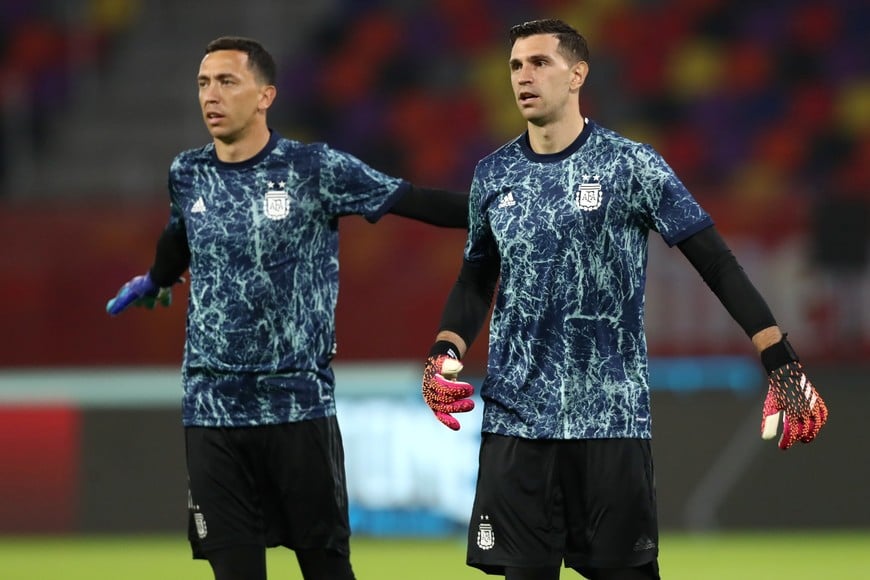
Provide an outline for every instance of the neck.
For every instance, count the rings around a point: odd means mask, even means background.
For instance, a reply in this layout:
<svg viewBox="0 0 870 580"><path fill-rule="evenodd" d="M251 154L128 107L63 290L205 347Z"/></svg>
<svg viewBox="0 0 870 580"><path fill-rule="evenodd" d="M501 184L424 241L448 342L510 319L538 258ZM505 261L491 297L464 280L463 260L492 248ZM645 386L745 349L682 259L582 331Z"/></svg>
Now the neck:
<svg viewBox="0 0 870 580"><path fill-rule="evenodd" d="M548 154L557 153L564 150L575 141L582 131L585 124L583 116L579 113L555 122L543 125L528 124L529 143L533 151L540 154Z"/></svg>
<svg viewBox="0 0 870 580"><path fill-rule="evenodd" d="M220 161L232 163L245 161L253 157L263 149L269 141L270 137L270 133L267 125L263 124L252 128L247 132L231 140L223 140L216 138L213 140L216 154Z"/></svg>

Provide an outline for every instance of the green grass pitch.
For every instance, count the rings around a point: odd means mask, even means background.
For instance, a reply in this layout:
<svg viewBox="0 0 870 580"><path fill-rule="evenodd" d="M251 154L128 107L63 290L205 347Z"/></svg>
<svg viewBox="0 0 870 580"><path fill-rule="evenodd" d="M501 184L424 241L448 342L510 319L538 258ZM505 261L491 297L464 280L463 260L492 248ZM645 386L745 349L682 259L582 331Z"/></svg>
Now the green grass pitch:
<svg viewBox="0 0 870 580"><path fill-rule="evenodd" d="M663 580L856 580L870 578L870 530L864 531L837 531L692 535L664 534L661 540L661 567ZM30 537L0 536L0 578L7 580L47 580L52 579L81 580L210 580L212 576L207 563L190 559L186 541L182 536ZM354 537L352 543L354 569L359 580L482 580L489 577L464 565L464 539L398 539ZM269 578L275 580L301 580L292 552L273 548L268 555ZM573 571L563 570L561 579L582 578Z"/></svg>

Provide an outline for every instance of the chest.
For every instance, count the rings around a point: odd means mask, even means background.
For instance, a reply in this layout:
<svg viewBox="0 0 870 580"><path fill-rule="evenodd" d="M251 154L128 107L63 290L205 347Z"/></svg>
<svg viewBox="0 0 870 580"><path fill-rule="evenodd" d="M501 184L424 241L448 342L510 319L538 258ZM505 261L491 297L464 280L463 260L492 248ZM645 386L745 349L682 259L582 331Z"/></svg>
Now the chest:
<svg viewBox="0 0 870 580"><path fill-rule="evenodd" d="M205 254L235 258L247 256L268 256L277 252L285 253L301 246L305 239L316 237L315 232L329 229L330 224L319 218L313 188L285 169L283 171L265 169L228 173L205 169L195 172L178 198L185 221L192 254Z"/></svg>
<svg viewBox="0 0 870 580"><path fill-rule="evenodd" d="M627 230L637 228L631 190L624 178L618 173L591 165L573 164L568 166L543 167L518 175L513 175L491 182L485 214L494 238L500 249L505 250L512 248L526 251L551 250L555 246L567 246L588 244L617 235L624 235Z"/></svg>

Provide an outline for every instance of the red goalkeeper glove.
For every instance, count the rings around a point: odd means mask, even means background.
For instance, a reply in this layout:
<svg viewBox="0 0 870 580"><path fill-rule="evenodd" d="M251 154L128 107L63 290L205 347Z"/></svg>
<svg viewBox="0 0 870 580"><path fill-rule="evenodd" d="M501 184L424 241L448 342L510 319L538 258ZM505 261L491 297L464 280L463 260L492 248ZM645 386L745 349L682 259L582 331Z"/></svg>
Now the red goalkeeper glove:
<svg viewBox="0 0 870 580"><path fill-rule="evenodd" d="M768 392L764 403L761 430L762 438L767 440L776 437L782 415L782 433L778 443L780 449L787 450L797 441L808 443L814 440L828 419L828 410L825 403L803 370L796 354L784 336L780 342L762 351L762 360L768 372Z"/></svg>
<svg viewBox="0 0 870 580"><path fill-rule="evenodd" d="M455 380L463 367L461 362L449 354L438 354L439 350L448 350L451 354L455 351L455 347L440 348L445 342L438 342L425 363L422 384L422 392L424 400L441 423L455 431L460 430L460 422L451 414L471 411L474 407L474 402L469 398L474 392L473 386L468 383Z"/></svg>

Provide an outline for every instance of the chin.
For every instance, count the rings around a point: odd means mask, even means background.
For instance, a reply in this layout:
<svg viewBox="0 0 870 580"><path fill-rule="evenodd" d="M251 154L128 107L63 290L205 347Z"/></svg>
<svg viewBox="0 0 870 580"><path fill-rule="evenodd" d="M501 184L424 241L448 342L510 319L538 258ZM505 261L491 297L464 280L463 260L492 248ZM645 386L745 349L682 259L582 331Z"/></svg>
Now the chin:
<svg viewBox="0 0 870 580"><path fill-rule="evenodd" d="M232 134L229 130L221 127L208 127L208 131L213 138L223 141L229 141Z"/></svg>
<svg viewBox="0 0 870 580"><path fill-rule="evenodd" d="M539 114L537 114L531 111L521 111L522 117L529 123L535 125L541 125L545 124L545 117Z"/></svg>

